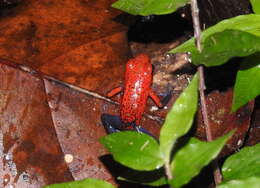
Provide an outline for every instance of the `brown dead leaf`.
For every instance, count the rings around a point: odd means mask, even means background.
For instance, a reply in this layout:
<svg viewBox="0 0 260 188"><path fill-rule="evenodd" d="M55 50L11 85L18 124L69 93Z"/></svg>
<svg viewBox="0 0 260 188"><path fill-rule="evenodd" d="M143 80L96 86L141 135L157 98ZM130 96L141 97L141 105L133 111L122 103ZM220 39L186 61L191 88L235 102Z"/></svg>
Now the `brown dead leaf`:
<svg viewBox="0 0 260 188"><path fill-rule="evenodd" d="M36 1L31 0L27 1L21 1L7 16L0 20L0 57L9 60L26 65L34 69L62 80L76 85L82 87L93 90L97 89L100 93L103 85L112 84L111 74L120 80L121 70L113 68L123 63L127 60L128 50L127 41L125 32L127 28L114 20L121 13L115 9L111 8L112 0L100 0L96 1L80 0ZM99 74L98 80L94 75Z"/></svg>
<svg viewBox="0 0 260 188"><path fill-rule="evenodd" d="M58 79L99 93L105 95L107 91L103 88L112 88L119 84L119 80L123 79L124 65L125 61L123 61L127 56L128 49L126 44L126 38L124 33L120 32L105 38L100 39L86 44L87 45L82 45L74 50L67 53L49 62L47 62L40 68L42 72L46 73L53 76ZM121 41L125 41L123 44Z"/></svg>
<svg viewBox="0 0 260 188"><path fill-rule="evenodd" d="M0 121L0 133L1 137L0 154L1 155L0 166L1 187L12 185L18 187L39 187L51 183L72 180L71 174L63 159L63 155L54 129L50 110L46 98L43 80L36 76L31 75L18 70L12 67L7 66L4 64L0 64Z"/></svg>
<svg viewBox="0 0 260 188"><path fill-rule="evenodd" d="M246 141L246 145L254 145L258 143L260 143L260 97L257 97L255 100L255 105L254 112L252 116L251 124L252 124L250 129L248 137Z"/></svg>
<svg viewBox="0 0 260 188"><path fill-rule="evenodd" d="M233 91L230 89L225 92L221 92L215 91L209 94L206 98L206 102L209 118L209 122L212 132L213 139L214 139L228 133L232 130L236 129L236 131L223 150L221 156L227 155L239 149L243 145L245 137L247 134L250 124L251 115L253 111L254 105L254 101L252 101L234 113L231 113L231 110ZM200 110L197 117L196 136L206 141L205 126L204 123L203 125L201 110Z"/></svg>

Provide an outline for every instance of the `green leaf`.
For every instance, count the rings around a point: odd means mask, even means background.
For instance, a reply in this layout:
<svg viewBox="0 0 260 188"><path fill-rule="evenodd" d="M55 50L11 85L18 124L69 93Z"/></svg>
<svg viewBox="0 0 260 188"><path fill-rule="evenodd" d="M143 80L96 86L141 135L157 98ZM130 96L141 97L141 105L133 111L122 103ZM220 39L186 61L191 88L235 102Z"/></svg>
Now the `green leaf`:
<svg viewBox="0 0 260 188"><path fill-rule="evenodd" d="M201 37L201 43L204 50L204 45L206 39L211 40L209 37L216 33L222 32L226 30L231 30L229 29L243 31L259 37L260 37L260 29L259 31L260 25L260 15L252 14L248 15L244 15L224 20L213 26L203 31ZM188 52L192 52L197 51L196 49L194 37L181 45L170 51L170 53ZM195 64L200 64L202 63L196 61ZM207 66L211 66L212 65L206 63L205 65ZM231 50L232 49L236 46L230 46ZM240 46L244 47L240 43L239 47ZM235 54L238 55L240 54Z"/></svg>
<svg viewBox="0 0 260 188"><path fill-rule="evenodd" d="M169 163L170 159L170 154L174 144L178 138L182 136L188 132L192 125L195 113L197 109L198 97L198 76L199 75L195 74L192 81L189 85L182 93L178 98L175 103L171 109L168 113L165 121L164 124L161 129L160 134L160 149L164 156L165 163Z"/></svg>
<svg viewBox="0 0 260 188"><path fill-rule="evenodd" d="M214 66L223 64L233 57L240 57L247 56L253 54L258 51L260 51L260 37L258 37L249 33L237 30L226 30L222 32L215 33L207 38L205 40L202 52L200 53L197 49L193 49L191 52L192 63L196 65L203 64L207 66Z"/></svg>
<svg viewBox="0 0 260 188"><path fill-rule="evenodd" d="M230 156L224 163L222 170L224 181L227 181L235 179L242 179L247 178L252 176L256 176L260 177L260 144L256 144L258 145L247 147L245 147L242 149L237 153Z"/></svg>
<svg viewBox="0 0 260 188"><path fill-rule="evenodd" d="M250 177L250 178L238 180L234 180L226 182L227 183L220 184L220 185L216 187L219 188L260 188L260 178L258 177Z"/></svg>
<svg viewBox="0 0 260 188"><path fill-rule="evenodd" d="M246 103L254 98L260 94L260 53L258 53L253 55L246 58L243 62L237 74L236 81L234 89L233 103L232 106L232 112L236 111L237 109L246 104Z"/></svg>
<svg viewBox="0 0 260 188"><path fill-rule="evenodd" d="M187 183L194 177L199 174L199 173L203 167L207 165L212 160L217 157L223 147L227 141L233 133L233 131L213 141L209 142L203 142L195 138L191 138L186 145L179 149L173 157L173 160L171 164L171 168L173 176L173 179L168 182L174 187L177 188L182 186Z"/></svg>
<svg viewBox="0 0 260 188"><path fill-rule="evenodd" d="M163 168L159 168L161 169L150 171L135 171L131 169L122 173L118 179L119 180L135 183L146 185L155 186L159 186L167 184L167 180L165 176L165 172Z"/></svg>
<svg viewBox="0 0 260 188"><path fill-rule="evenodd" d="M260 14L260 1L258 0L250 0L254 13L259 14Z"/></svg>
<svg viewBox="0 0 260 188"><path fill-rule="evenodd" d="M140 15L144 16L151 15L155 14L156 15L168 14L173 12L177 10L178 8L183 6L189 2L189 0L120 0L111 5L113 6L112 7L116 8L131 14L136 15Z"/></svg>
<svg viewBox="0 0 260 188"><path fill-rule="evenodd" d="M90 178L87 179L79 181L67 182L66 183L54 184L43 187L44 188L115 188L114 186L109 183L102 180L101 180Z"/></svg>
<svg viewBox="0 0 260 188"><path fill-rule="evenodd" d="M136 132L132 131L121 131L123 132L114 133L101 138L101 142L109 151L112 155L115 160L120 163L126 166L136 170L152 170L160 168L163 164L162 156L159 149L159 145L155 139L150 136Z"/></svg>

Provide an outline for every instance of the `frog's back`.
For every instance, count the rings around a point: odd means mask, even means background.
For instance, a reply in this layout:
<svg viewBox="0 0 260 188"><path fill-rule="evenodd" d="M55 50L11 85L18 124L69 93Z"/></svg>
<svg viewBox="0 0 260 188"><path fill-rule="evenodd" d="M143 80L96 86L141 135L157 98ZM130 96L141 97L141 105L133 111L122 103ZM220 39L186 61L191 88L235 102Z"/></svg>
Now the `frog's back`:
<svg viewBox="0 0 260 188"><path fill-rule="evenodd" d="M122 120L126 123L134 122L135 121L138 125L139 124L146 105L146 102L149 95L151 83L152 83L152 66L150 62L150 60L148 56L144 54L140 54L136 58L128 60L126 67L124 90L124 92L123 97L121 103L120 115Z"/></svg>

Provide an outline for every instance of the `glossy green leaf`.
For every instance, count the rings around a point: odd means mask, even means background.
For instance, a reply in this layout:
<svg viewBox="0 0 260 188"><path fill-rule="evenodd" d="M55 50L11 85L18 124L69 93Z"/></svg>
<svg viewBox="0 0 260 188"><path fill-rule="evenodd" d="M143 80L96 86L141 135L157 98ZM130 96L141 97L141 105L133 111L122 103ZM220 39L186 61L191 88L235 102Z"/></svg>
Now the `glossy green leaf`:
<svg viewBox="0 0 260 188"><path fill-rule="evenodd" d="M232 180L225 183L221 184L215 188L260 188L260 178L258 177L251 177L246 179Z"/></svg>
<svg viewBox="0 0 260 188"><path fill-rule="evenodd" d="M173 12L180 7L181 7L188 3L190 1L188 0L120 0L111 5L113 6L112 7L116 8L134 15L140 15L144 16L151 15L157 15L168 14Z"/></svg>
<svg viewBox="0 0 260 188"><path fill-rule="evenodd" d="M105 181L91 178L90 178L83 180L79 181L67 182L66 183L54 184L43 187L44 188L115 188L114 186L109 183Z"/></svg>
<svg viewBox="0 0 260 188"><path fill-rule="evenodd" d="M234 90L232 109L233 112L237 110L239 108L244 105L248 102L253 99L260 94L260 53L251 56L245 59L242 64L237 74Z"/></svg>
<svg viewBox="0 0 260 188"><path fill-rule="evenodd" d="M182 93L178 98L171 109L168 113L165 121L161 129L160 134L160 149L163 154L165 162L169 164L170 158L170 154L174 144L178 138L184 135L188 132L192 125L195 113L196 113L198 100L198 74L195 74L192 81L188 86Z"/></svg>
<svg viewBox="0 0 260 188"><path fill-rule="evenodd" d="M152 170L160 168L163 164L162 156L159 149L159 145L155 139L150 136L133 131L121 131L123 132L114 133L101 138L101 142L109 151L112 155L115 160L120 163L126 166L136 170Z"/></svg>
<svg viewBox="0 0 260 188"><path fill-rule="evenodd" d="M174 178L168 182L173 186L173 187L178 188L184 185L189 182L192 178L199 174L199 173L203 167L207 165L212 160L217 157L223 147L233 132L231 132L211 142L203 142L195 138L191 138L186 145L179 149L173 157L173 162L172 160L171 166L172 174Z"/></svg>
<svg viewBox="0 0 260 188"><path fill-rule="evenodd" d="M160 177L159 179L149 182L143 182L142 180L138 181L137 180L135 181L131 179L127 179L122 177L119 177L118 180L124 181L128 182L142 184L142 185L157 186L161 186L167 184L167 180L165 176ZM141 173L140 175L142 175Z"/></svg>
<svg viewBox="0 0 260 188"><path fill-rule="evenodd" d="M201 33L201 41L202 45L203 45L206 38L211 35L218 32L221 32L228 29L238 30L247 32L257 36L260 36L260 29L259 31L260 25L260 15L253 14L250 14L246 15L242 15L224 20L220 22L215 25L208 28ZM194 37L189 40L178 46L169 52L172 52L170 53L184 52L188 52L195 48L195 42Z"/></svg>
<svg viewBox="0 0 260 188"><path fill-rule="evenodd" d="M219 41L217 41L213 38L209 36L214 36L214 34L219 33L221 33L226 30L237 30L246 32L256 36L260 37L260 15L252 14L249 15L244 15L224 20L213 26L203 31L201 37L201 43L204 50L206 49L205 44L206 40L211 44L206 47L211 47L212 44L215 49L213 49L218 51L223 49L219 43ZM197 50L195 44L194 38L192 38L181 45L170 51L170 53L187 52L193 52L197 53ZM218 54L217 58L221 59L221 55L227 56L227 53L231 53L230 52L236 56L240 56L240 54L235 54L238 52L234 52L230 49L240 49L236 46L232 45L232 43L228 40L223 42L225 46L231 45L226 53L222 54ZM208 62L199 62L199 59L194 58L196 59L192 62L197 65L200 64L205 64L206 66L210 66L219 65L224 62L215 62L214 59L208 59L214 63ZM239 43L240 48L241 46L242 48L245 42L247 47L251 45L255 48L254 44L247 44L247 41L244 41L250 36L246 35L244 36L241 32L242 36L242 41L240 38L237 43L241 41L243 43ZM245 49L246 50L241 52L245 55L250 54L250 49L245 48ZM219 46L221 48L217 49L216 49L215 44ZM222 34L218 34L219 38ZM206 56L208 55L206 54L202 54L202 55ZM235 45L236 42L232 40ZM254 37L250 37L251 40ZM229 59L226 56L225 59ZM233 39L238 37L235 36ZM206 57L204 58L208 58L210 57ZM255 50L254 48L253 51Z"/></svg>
<svg viewBox="0 0 260 188"><path fill-rule="evenodd" d="M258 0L250 0L254 13L259 14L260 14L260 1Z"/></svg>
<svg viewBox="0 0 260 188"><path fill-rule="evenodd" d="M222 170L224 181L227 181L235 179L242 179L254 176L260 177L260 144L256 144L258 145L247 147L245 147L242 149L237 153L230 156L224 163Z"/></svg>
<svg viewBox="0 0 260 188"><path fill-rule="evenodd" d="M247 56L253 54L258 51L260 51L260 37L258 37L249 33L237 30L225 30L225 31L214 34L205 39L203 49L201 53L195 48L191 53L192 63L196 65L203 64L207 66L215 66L223 64L233 57L242 57Z"/></svg>
<svg viewBox="0 0 260 188"><path fill-rule="evenodd" d="M135 171L131 169L120 174L120 177L118 177L118 180L120 180L135 183L146 185L155 186L159 186L167 184L167 180L165 176L165 172L163 168L159 168L161 169L150 171Z"/></svg>

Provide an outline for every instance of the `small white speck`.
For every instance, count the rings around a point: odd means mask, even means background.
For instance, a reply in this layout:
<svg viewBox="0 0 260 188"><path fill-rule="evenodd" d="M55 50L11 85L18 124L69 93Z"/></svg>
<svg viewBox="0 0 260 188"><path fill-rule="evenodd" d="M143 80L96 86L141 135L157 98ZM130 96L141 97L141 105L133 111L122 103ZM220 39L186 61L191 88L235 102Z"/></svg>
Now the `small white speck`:
<svg viewBox="0 0 260 188"><path fill-rule="evenodd" d="M136 98L139 96L137 94L133 94L133 97Z"/></svg>
<svg viewBox="0 0 260 188"><path fill-rule="evenodd" d="M156 106L152 106L150 109L151 112L157 111L158 109L158 107Z"/></svg>
<svg viewBox="0 0 260 188"><path fill-rule="evenodd" d="M4 178L4 182L8 182L9 181L8 178Z"/></svg>
<svg viewBox="0 0 260 188"><path fill-rule="evenodd" d="M23 65L20 65L20 67L23 71L27 72L31 72L31 68L28 67Z"/></svg>
<svg viewBox="0 0 260 188"><path fill-rule="evenodd" d="M139 106L137 104L133 104L132 106L133 108L137 108Z"/></svg>
<svg viewBox="0 0 260 188"><path fill-rule="evenodd" d="M135 67L131 64L129 64L129 68L132 69Z"/></svg>
<svg viewBox="0 0 260 188"><path fill-rule="evenodd" d="M73 156L72 154L65 154L64 159L66 163L71 163L72 162L74 157Z"/></svg>
<svg viewBox="0 0 260 188"><path fill-rule="evenodd" d="M181 16L183 18L187 17L186 16L185 13L182 13Z"/></svg>
<svg viewBox="0 0 260 188"><path fill-rule="evenodd" d="M166 58L170 58L172 56L170 54L166 54Z"/></svg>
<svg viewBox="0 0 260 188"><path fill-rule="evenodd" d="M242 144L242 140L239 140L237 143L238 146Z"/></svg>
<svg viewBox="0 0 260 188"><path fill-rule="evenodd" d="M9 154L8 153L5 157L6 160L12 160L12 156Z"/></svg>
<svg viewBox="0 0 260 188"><path fill-rule="evenodd" d="M157 169L161 168L161 165L157 165L159 166L156 166L156 170Z"/></svg>

